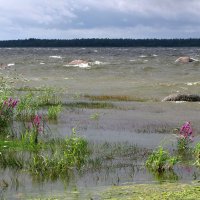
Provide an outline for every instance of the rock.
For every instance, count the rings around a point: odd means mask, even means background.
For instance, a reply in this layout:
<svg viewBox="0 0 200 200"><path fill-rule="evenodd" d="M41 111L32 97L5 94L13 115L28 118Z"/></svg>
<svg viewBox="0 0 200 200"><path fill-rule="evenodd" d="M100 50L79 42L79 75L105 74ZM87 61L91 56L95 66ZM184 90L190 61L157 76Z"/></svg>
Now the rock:
<svg viewBox="0 0 200 200"><path fill-rule="evenodd" d="M67 64L72 65L77 65L84 64L88 64L88 62L83 60L74 60L69 63Z"/></svg>
<svg viewBox="0 0 200 200"><path fill-rule="evenodd" d="M199 95L189 94L172 94L168 96L163 99L162 101L182 101L195 102L200 101L200 97Z"/></svg>
<svg viewBox="0 0 200 200"><path fill-rule="evenodd" d="M195 59L188 56L183 56L185 57L180 57L174 62L179 63L187 63L197 61L199 61Z"/></svg>

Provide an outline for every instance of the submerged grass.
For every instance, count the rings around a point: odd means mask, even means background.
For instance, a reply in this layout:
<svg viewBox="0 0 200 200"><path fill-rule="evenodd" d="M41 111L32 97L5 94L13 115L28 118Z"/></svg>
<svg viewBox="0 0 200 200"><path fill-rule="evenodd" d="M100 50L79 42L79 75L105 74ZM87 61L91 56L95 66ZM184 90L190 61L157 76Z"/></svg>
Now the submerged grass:
<svg viewBox="0 0 200 200"><path fill-rule="evenodd" d="M144 148L140 148L136 145L125 142L117 143L112 143L107 142L99 144L91 143L88 145L92 152L90 157L88 160L87 165L84 170L88 170L95 171L101 169L108 168L112 170L112 169L120 167L129 166L133 166L134 161L140 160L142 157L142 159L148 156L149 154L149 150Z"/></svg>
<svg viewBox="0 0 200 200"><path fill-rule="evenodd" d="M159 199L166 200L180 200L178 199L185 200L195 200L193 199L199 200L200 198L200 186L199 184L195 185L183 184L170 183L167 183L163 184L142 184L138 185L122 186L115 186L111 188L107 191L103 193L101 199L108 200L122 200L120 199L127 200L129 199L134 200L142 199L145 200L161 200Z"/></svg>
<svg viewBox="0 0 200 200"><path fill-rule="evenodd" d="M111 103L103 102L69 102L71 103L67 103L63 104L63 106L71 108L78 108L85 109L83 108L92 109L112 109L117 107Z"/></svg>
<svg viewBox="0 0 200 200"><path fill-rule="evenodd" d="M91 95L84 95L84 97L90 99L90 100L101 101L129 101L142 102L146 102L150 100L148 99L146 99L138 97L134 97L123 95L97 95L99 96Z"/></svg>

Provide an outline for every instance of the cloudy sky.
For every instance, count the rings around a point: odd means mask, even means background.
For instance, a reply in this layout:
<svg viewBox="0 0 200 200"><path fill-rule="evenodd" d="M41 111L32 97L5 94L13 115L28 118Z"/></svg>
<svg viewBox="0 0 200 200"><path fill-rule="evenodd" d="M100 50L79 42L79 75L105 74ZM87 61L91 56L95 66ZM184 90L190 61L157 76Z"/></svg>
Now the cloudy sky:
<svg viewBox="0 0 200 200"><path fill-rule="evenodd" d="M38 38L46 38L51 39L55 38L62 39L85 38L200 38L200 0L0 0L0 40L15 39Z"/></svg>

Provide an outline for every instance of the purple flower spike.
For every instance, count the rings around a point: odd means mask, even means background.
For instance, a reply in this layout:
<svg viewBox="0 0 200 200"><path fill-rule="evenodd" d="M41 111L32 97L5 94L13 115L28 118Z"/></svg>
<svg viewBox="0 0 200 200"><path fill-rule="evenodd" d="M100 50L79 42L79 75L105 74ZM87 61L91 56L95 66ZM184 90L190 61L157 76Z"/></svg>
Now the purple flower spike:
<svg viewBox="0 0 200 200"><path fill-rule="evenodd" d="M193 134L192 136L193 132L190 122L185 122L182 126L179 133L181 137L185 137L183 138L188 139L192 141L193 139Z"/></svg>

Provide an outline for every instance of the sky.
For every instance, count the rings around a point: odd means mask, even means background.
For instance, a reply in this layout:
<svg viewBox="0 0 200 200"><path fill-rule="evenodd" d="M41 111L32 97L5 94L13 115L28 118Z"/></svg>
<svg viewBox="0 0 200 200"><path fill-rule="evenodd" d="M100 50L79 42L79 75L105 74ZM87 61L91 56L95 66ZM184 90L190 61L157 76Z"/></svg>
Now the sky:
<svg viewBox="0 0 200 200"><path fill-rule="evenodd" d="M86 38L131 38L135 39L142 38L200 38L200 0L0 0L0 40L37 38L44 39L63 39Z"/></svg>

